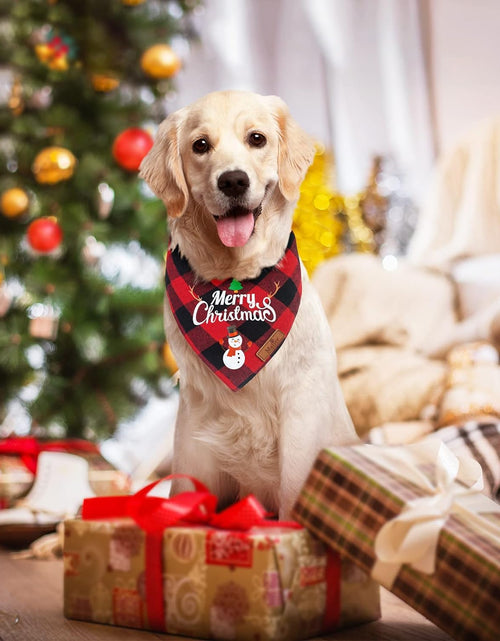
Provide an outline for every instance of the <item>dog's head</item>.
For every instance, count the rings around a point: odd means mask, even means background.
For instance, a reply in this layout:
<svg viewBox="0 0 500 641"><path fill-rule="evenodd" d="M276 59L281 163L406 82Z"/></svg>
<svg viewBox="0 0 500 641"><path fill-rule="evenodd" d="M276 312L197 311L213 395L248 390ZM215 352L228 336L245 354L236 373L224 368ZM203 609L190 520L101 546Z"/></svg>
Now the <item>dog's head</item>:
<svg viewBox="0 0 500 641"><path fill-rule="evenodd" d="M192 222L189 228L212 232L212 237L225 247L242 247L266 234L266 210L282 211L298 197L299 188L314 154L314 145L311 138L305 134L291 117L285 103L277 96L263 96L248 92L228 91L211 93L196 102L173 113L161 124L153 147L141 164L141 175L166 205L168 216L172 221L189 215L200 218Z"/></svg>

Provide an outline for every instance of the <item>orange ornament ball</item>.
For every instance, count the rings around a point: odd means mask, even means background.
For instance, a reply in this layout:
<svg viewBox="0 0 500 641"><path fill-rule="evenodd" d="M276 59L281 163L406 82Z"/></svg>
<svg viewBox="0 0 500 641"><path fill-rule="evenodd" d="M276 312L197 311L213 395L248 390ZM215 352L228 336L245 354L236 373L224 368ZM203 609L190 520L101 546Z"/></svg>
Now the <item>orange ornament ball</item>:
<svg viewBox="0 0 500 641"><path fill-rule="evenodd" d="M112 151L113 156L117 163L123 168L129 171L136 171L139 169L141 162L153 145L153 139L148 132L139 128L129 128L120 133L115 139L113 144Z"/></svg>
<svg viewBox="0 0 500 641"><path fill-rule="evenodd" d="M164 343L162 351L163 360L167 368L171 374L174 374L178 369L177 363L170 347L169 343Z"/></svg>
<svg viewBox="0 0 500 641"><path fill-rule="evenodd" d="M29 198L26 192L20 188L12 188L5 191L2 195L0 203L0 208L4 216L8 218L15 218L25 213L29 207Z"/></svg>
<svg viewBox="0 0 500 641"><path fill-rule="evenodd" d="M32 249L41 253L50 253L59 247L63 238L63 232L57 221L54 217L43 217L35 220L30 224L27 230L27 240Z"/></svg>
<svg viewBox="0 0 500 641"><path fill-rule="evenodd" d="M175 75L181 67L181 60L171 47L165 44L156 44L146 50L141 57L141 67L144 72L151 77L157 79L169 78Z"/></svg>

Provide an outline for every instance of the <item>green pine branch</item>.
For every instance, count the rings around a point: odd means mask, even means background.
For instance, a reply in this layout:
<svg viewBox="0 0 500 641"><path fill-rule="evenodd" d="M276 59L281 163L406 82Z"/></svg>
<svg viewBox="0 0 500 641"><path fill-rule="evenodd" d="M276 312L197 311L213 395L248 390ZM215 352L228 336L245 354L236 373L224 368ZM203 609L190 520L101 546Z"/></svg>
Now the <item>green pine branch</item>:
<svg viewBox="0 0 500 641"><path fill-rule="evenodd" d="M60 0L54 4L35 0L0 1L0 61L9 65L21 94L21 108L15 111L7 105L0 109L0 195L17 186L30 196L29 212L13 219L0 213L0 286L11 293L11 303L0 322L0 422L10 402L16 400L27 409L37 430L60 435L98 437L110 434L120 421L131 417L161 385L167 373L162 354L163 262L168 240L164 206L146 191L136 173L123 170L113 158L112 147L115 136L126 128L161 120L165 113L163 96L175 87L175 78L156 80L147 76L139 64L144 51L155 43L170 43L173 37L194 37L190 17L198 0L144 2L131 8L118 1ZM78 160L71 178L52 184L39 183L32 169L36 154L52 145L69 149ZM64 236L60 250L52 255L35 255L25 241L29 223L42 216L55 216ZM51 69L37 54L36 45L59 34L76 54L65 70ZM57 327L54 337L32 335L32 315L52 309ZM119 248L128 266L137 263L129 280L124 281L120 270L103 269ZM117 77L119 86L108 92L97 91L92 83L96 73ZM142 264L156 265L154 278L148 285L134 284L134 276L141 276ZM105 183L115 196L106 211L97 188ZM39 390L34 399L25 393L28 385Z"/></svg>

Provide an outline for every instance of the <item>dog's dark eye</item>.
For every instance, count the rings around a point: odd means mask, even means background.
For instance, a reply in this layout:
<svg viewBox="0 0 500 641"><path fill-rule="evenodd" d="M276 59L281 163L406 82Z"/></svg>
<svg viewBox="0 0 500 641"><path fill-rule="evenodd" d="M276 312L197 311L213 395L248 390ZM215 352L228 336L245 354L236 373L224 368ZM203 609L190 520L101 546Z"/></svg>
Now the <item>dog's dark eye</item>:
<svg viewBox="0 0 500 641"><path fill-rule="evenodd" d="M210 148L210 144L206 138L201 138L193 142L192 147L194 153L199 154L204 154L208 152Z"/></svg>
<svg viewBox="0 0 500 641"><path fill-rule="evenodd" d="M262 134L257 132L253 132L249 135L248 140L249 144L254 147L263 147L266 143L267 141L266 137Z"/></svg>

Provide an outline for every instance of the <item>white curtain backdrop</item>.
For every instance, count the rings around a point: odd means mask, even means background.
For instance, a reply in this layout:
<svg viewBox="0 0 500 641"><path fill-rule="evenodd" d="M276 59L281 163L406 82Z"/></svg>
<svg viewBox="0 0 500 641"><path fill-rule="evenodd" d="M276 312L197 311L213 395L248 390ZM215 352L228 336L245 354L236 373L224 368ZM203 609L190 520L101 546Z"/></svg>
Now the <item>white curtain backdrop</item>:
<svg viewBox="0 0 500 641"><path fill-rule="evenodd" d="M205 0L205 9L198 17L201 43L193 46L187 58L185 68L178 80L178 92L172 107L182 106L210 91L230 88L277 94L283 98L302 127L335 152L337 163L337 179L339 188L346 193L353 193L365 186L373 154L390 154L405 178L405 186L410 196L419 202L426 188L434 156L426 70L424 60L418 0Z"/></svg>

